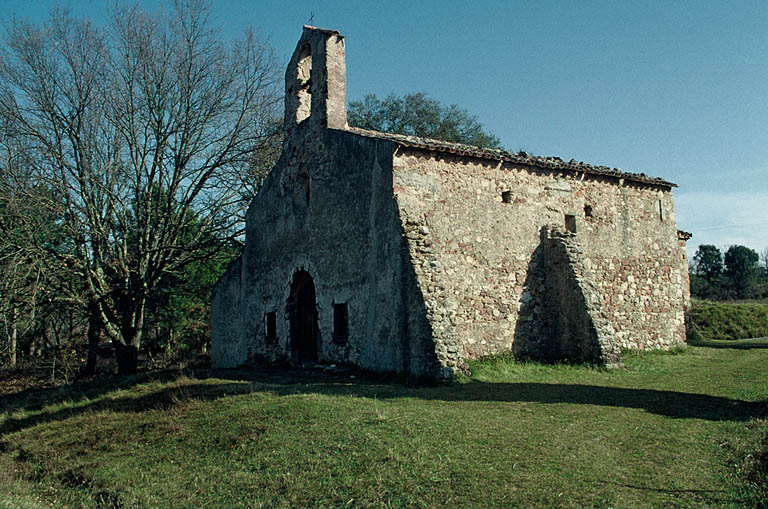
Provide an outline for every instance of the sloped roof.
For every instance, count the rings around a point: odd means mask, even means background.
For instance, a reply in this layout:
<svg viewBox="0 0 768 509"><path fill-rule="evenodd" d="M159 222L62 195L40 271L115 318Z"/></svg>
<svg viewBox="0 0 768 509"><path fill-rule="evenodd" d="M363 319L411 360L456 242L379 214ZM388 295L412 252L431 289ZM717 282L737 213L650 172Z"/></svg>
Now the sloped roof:
<svg viewBox="0 0 768 509"><path fill-rule="evenodd" d="M649 176L643 173L636 173L626 172L616 168L579 162L575 160L565 161L558 157L549 157L535 156L524 152L513 154L501 149L484 148L463 144L412 136L374 131L348 126L347 131L369 138L384 139L406 147L490 160L500 161L560 171L569 171L627 180L666 187L677 187L677 185L661 178Z"/></svg>

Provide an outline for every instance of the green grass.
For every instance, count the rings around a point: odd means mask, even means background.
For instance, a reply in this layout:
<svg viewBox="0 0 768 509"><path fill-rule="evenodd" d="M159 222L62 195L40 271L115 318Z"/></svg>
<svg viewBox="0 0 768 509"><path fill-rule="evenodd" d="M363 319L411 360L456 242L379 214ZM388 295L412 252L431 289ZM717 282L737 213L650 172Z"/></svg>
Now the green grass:
<svg viewBox="0 0 768 509"><path fill-rule="evenodd" d="M649 507L738 507L768 502L760 488L759 443L768 432L764 419L768 394L768 348L737 349L694 347L669 353L629 353L624 356L625 369L609 371L584 366L544 365L501 358L471 364L473 376L451 385L418 388L381 380L285 371L220 371L179 374L164 372L53 389L31 390L0 398L0 507L348 507Z"/></svg>
<svg viewBox="0 0 768 509"><path fill-rule="evenodd" d="M699 300L693 300L691 307L691 317L699 334L706 340L736 340L752 338L768 338L768 301L718 302Z"/></svg>

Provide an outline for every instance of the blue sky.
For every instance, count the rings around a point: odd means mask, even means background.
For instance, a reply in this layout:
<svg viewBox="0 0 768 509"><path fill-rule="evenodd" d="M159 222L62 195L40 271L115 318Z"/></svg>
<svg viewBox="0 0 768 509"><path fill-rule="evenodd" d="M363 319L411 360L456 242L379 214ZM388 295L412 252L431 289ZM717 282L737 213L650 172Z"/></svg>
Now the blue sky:
<svg viewBox="0 0 768 509"><path fill-rule="evenodd" d="M768 1L705 2L701 1L444 1L258 1L214 0L212 13L225 31L238 34L249 24L269 38L282 62L287 62L305 23L336 29L347 37L347 99L359 99L368 92L383 95L423 91L442 102L461 106L477 116L488 129L499 137L506 148L606 165L662 177L680 185L675 191L678 227L694 234L689 251L704 243L725 247L740 243L763 253L768 245ZM6 14L43 21L52 1L0 0L0 7ZM104 21L107 1L83 0L58 2L76 13ZM156 0L141 1L150 10L160 5Z"/></svg>

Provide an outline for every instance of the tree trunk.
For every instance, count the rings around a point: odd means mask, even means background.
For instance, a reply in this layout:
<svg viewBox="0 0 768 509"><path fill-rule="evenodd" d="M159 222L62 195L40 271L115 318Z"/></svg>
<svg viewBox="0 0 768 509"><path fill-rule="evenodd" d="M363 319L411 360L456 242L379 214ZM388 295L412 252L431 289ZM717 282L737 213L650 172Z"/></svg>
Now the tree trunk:
<svg viewBox="0 0 768 509"><path fill-rule="evenodd" d="M92 304L89 308L88 339L88 353L86 366L81 370L81 375L92 375L95 373L97 365L99 343L101 336L101 324L100 315L97 307Z"/></svg>
<svg viewBox="0 0 768 509"><path fill-rule="evenodd" d="M17 347L17 327L18 311L15 305L12 309L11 323L10 346L10 369L16 369Z"/></svg>
<svg viewBox="0 0 768 509"><path fill-rule="evenodd" d="M53 349L53 355L51 369L51 383L55 383L56 365L57 364L58 350L59 350L58 345L55 345Z"/></svg>
<svg viewBox="0 0 768 509"><path fill-rule="evenodd" d="M122 323L119 325L100 322L100 326L104 327L112 340L118 368L118 375L128 375L136 373L138 365L138 352L143 335L144 317L144 308L146 304L146 298L140 298L126 306L121 314Z"/></svg>
<svg viewBox="0 0 768 509"><path fill-rule="evenodd" d="M138 360L138 349L136 346L128 344L114 343L116 357L118 368L118 374L123 375L128 375L135 374L137 370Z"/></svg>

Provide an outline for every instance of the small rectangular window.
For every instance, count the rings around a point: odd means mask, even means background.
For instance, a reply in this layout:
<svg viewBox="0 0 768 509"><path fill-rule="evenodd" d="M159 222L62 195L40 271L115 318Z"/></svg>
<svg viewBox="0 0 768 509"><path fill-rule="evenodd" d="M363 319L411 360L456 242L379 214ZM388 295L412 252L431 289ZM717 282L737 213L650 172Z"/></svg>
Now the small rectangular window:
<svg viewBox="0 0 768 509"><path fill-rule="evenodd" d="M591 205L588 204L584 206L584 209L585 217L593 217L593 209Z"/></svg>
<svg viewBox="0 0 768 509"><path fill-rule="evenodd" d="M338 345L346 345L348 338L348 317L347 304L345 303L333 304L334 314L334 333L333 335L334 343Z"/></svg>
<svg viewBox="0 0 768 509"><path fill-rule="evenodd" d="M267 340L273 341L277 339L276 322L276 312L266 312L266 336Z"/></svg>
<svg viewBox="0 0 768 509"><path fill-rule="evenodd" d="M501 194L503 204L504 203L512 203L513 199L513 196L511 191L503 191Z"/></svg>
<svg viewBox="0 0 768 509"><path fill-rule="evenodd" d="M567 215L566 213L565 218L565 227L566 231L572 233L576 233L576 219L574 215Z"/></svg>

